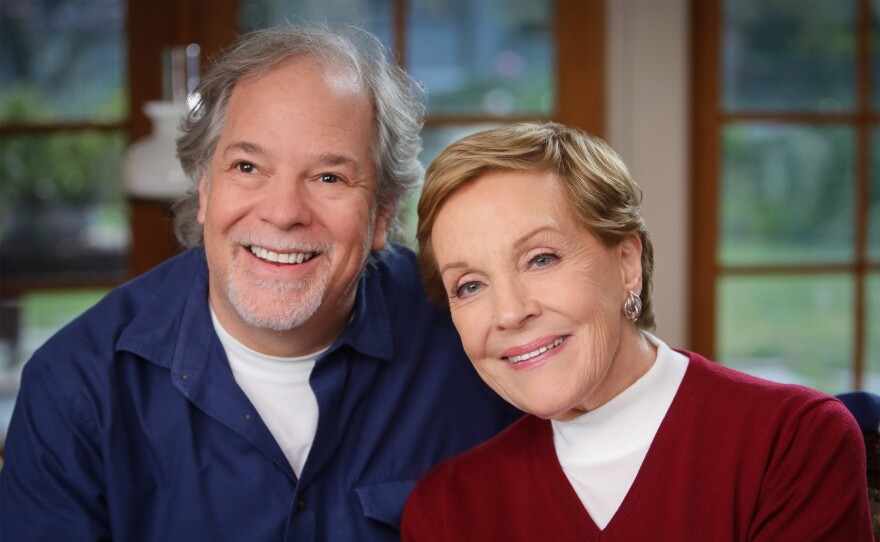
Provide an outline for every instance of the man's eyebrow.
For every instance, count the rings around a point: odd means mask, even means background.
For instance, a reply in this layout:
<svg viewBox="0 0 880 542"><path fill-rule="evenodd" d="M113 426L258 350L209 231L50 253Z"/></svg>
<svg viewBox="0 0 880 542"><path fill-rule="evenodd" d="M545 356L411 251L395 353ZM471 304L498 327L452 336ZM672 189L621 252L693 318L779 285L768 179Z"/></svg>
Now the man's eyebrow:
<svg viewBox="0 0 880 542"><path fill-rule="evenodd" d="M256 143L245 141L233 141L226 146L223 150L223 156L225 157L235 151L241 151L248 154L263 156L269 156L271 153L260 145Z"/></svg>
<svg viewBox="0 0 880 542"><path fill-rule="evenodd" d="M335 153L327 153L314 156L313 162L322 166L348 166L353 168L359 175L363 173L363 168L360 162L350 155ZM224 157L236 151L241 151L248 154L267 157L271 157L271 152L259 144L247 141L233 141L226 146L223 150Z"/></svg>
<svg viewBox="0 0 880 542"><path fill-rule="evenodd" d="M321 165L334 166L348 166L353 168L359 175L363 173L363 167L360 162L350 155L331 153L327 153L316 156L316 162Z"/></svg>

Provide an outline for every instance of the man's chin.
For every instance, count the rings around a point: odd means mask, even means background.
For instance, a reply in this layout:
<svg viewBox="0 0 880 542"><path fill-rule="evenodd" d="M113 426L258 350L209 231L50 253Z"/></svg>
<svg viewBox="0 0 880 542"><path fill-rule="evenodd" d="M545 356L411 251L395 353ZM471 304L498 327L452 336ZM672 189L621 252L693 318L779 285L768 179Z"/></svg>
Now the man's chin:
<svg viewBox="0 0 880 542"><path fill-rule="evenodd" d="M283 313L268 313L264 311L259 311L249 310L245 307L240 307L236 306L235 308L238 315L248 326L255 328L270 330L280 332L287 332L302 326L310 320L314 315L314 311L305 312L295 311L287 311Z"/></svg>
<svg viewBox="0 0 880 542"><path fill-rule="evenodd" d="M264 288L256 288L252 285L248 285L243 291L230 284L229 295L229 301L241 320L251 327L282 332L288 331L302 326L312 318L321 306L323 293L310 288L304 289L287 289L268 291Z"/></svg>

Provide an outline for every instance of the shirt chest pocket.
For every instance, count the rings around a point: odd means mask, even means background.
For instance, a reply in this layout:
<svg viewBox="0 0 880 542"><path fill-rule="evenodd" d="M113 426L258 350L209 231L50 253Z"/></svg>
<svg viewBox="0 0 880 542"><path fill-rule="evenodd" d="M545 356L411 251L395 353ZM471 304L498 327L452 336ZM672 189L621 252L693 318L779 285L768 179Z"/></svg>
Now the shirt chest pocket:
<svg viewBox="0 0 880 542"><path fill-rule="evenodd" d="M417 483L415 479L374 482L356 487L355 491L358 496L365 517L375 520L399 530L403 509L407 499Z"/></svg>

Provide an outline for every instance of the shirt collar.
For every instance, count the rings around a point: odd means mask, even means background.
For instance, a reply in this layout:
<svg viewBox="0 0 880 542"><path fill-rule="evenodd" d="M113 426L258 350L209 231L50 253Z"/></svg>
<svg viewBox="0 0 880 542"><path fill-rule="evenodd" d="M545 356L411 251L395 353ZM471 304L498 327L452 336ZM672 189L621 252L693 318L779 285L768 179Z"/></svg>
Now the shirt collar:
<svg viewBox="0 0 880 542"><path fill-rule="evenodd" d="M117 349L129 351L164 367L171 367L173 358L182 354L181 348L186 343L190 349L199 343L205 350L211 342L207 337L215 334L211 322L208 302L208 272L204 249L192 249L176 259L179 263L170 270L155 289L156 295L123 331L117 344ZM384 288L392 285L383 285L378 260L382 256L374 255L369 261L359 282L352 316L349 323L328 351L329 354L345 345L367 356L390 362L393 358L393 342ZM204 353L189 351L186 356L204 359ZM195 333L204 338L198 341L186 340ZM181 280L184 276L191 280Z"/></svg>
<svg viewBox="0 0 880 542"><path fill-rule="evenodd" d="M384 289L393 285L383 283L378 254L374 253L370 259L360 280L351 319L342 333L327 352L329 354L345 345L349 346L361 354L389 362L393 360L393 343L390 319L386 302L386 293Z"/></svg>
<svg viewBox="0 0 880 542"><path fill-rule="evenodd" d="M207 302L208 296L208 272L204 249L198 248L187 251L147 274L161 273L163 266L166 270L165 275L155 284L147 284L141 288L151 288L151 299L145 303L121 334L117 344L117 351L129 351L162 367L171 367L179 342L194 330L184 330L192 319L203 319L211 328ZM211 342L204 339L199 342L206 346Z"/></svg>

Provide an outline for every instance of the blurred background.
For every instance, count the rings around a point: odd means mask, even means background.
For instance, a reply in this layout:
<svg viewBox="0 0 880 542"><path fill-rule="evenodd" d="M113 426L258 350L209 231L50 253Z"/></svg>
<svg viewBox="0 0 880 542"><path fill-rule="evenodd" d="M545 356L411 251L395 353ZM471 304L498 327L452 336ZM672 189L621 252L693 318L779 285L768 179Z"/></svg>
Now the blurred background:
<svg viewBox="0 0 880 542"><path fill-rule="evenodd" d="M452 140L485 127L526 119L556 120L603 136L621 154L645 193L644 211L655 241L658 335L674 346L694 349L722 363L773 380L801 383L832 394L859 389L880 392L880 0L234 0L208 1L65 0L0 0L0 444L5 433L23 364L42 342L111 289L177 252L168 209L175 192L170 171L156 175L158 189L143 186L155 153L170 152L182 89L242 32L292 21L358 25L372 31L428 91L423 159L426 165ZM412 201L403 218L410 236L414 230ZM159 111L156 103L176 106Z"/></svg>

